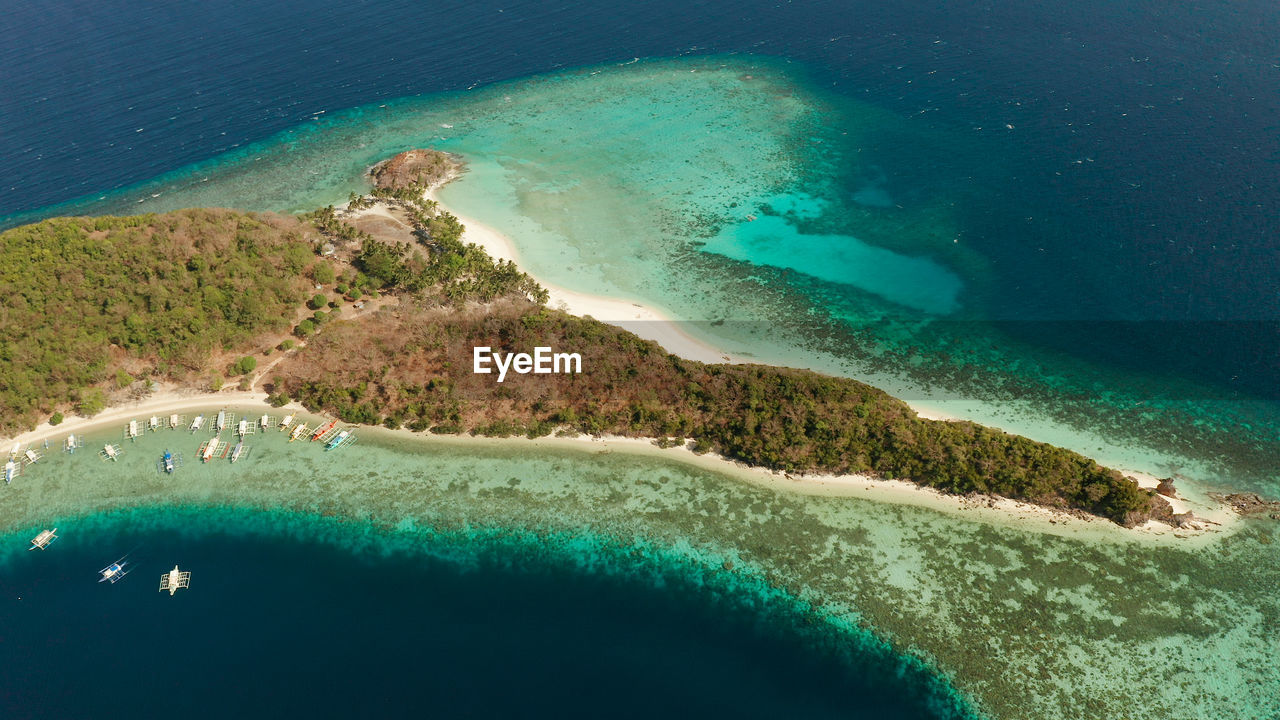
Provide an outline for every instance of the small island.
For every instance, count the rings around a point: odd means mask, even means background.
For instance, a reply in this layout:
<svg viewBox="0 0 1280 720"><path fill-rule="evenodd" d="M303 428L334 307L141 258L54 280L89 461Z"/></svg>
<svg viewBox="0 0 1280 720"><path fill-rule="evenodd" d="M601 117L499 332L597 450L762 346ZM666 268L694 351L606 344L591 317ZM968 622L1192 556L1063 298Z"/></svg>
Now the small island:
<svg viewBox="0 0 1280 720"><path fill-rule="evenodd" d="M0 317L5 359L0 384L0 429L11 434L71 411L88 417L104 409L113 393L145 394L155 380L216 392L228 383L267 392L275 405L293 401L351 422L434 433L494 436L580 434L643 438L783 473L853 475L905 480L954 495L996 495L1134 526L1152 519L1175 523L1170 503L1132 479L1076 453L972 423L922 419L906 404L867 384L808 371L747 364L711 364L685 359L615 326L548 307L547 291L510 261L496 261L477 245L464 243L462 224L428 197L428 191L459 172L455 157L419 148L402 153L370 170L371 192L352 196L345 208L326 207L299 217L200 209L127 217L57 218L3 232L0 286L13 301ZM474 346L510 351L549 345L582 354L579 374L510 376L502 383L470 371Z"/></svg>

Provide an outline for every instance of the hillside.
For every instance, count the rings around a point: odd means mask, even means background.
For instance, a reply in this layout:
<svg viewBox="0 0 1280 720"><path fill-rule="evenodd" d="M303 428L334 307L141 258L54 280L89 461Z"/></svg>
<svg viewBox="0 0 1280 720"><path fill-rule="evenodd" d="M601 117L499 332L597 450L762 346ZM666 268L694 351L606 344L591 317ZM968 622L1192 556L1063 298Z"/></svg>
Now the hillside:
<svg viewBox="0 0 1280 720"><path fill-rule="evenodd" d="M289 331L313 281L306 276L319 261L305 236L309 228L295 218L198 209L168 214L129 217L57 218L0 233L0 376L0 433L24 429L71 405L90 415L106 402L102 390L125 386L142 377L190 378L201 373L223 352L254 349L265 337Z"/></svg>

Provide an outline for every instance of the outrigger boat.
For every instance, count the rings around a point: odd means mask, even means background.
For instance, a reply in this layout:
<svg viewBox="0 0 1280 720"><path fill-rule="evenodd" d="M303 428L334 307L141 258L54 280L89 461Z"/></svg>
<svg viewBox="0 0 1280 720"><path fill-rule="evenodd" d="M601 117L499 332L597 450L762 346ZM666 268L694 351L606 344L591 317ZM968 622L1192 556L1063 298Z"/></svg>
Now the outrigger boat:
<svg viewBox="0 0 1280 720"><path fill-rule="evenodd" d="M263 414L260 419L259 426L264 433L272 423L272 418L267 414Z"/></svg>
<svg viewBox="0 0 1280 720"><path fill-rule="evenodd" d="M225 453L226 443L221 441L216 436L207 441L201 449L201 461L206 463L212 460L215 456L219 456L220 452Z"/></svg>
<svg viewBox="0 0 1280 720"><path fill-rule="evenodd" d="M178 589L189 588L190 578L191 573L188 571L180 571L176 564L173 569L161 577L159 591L168 591L172 597Z"/></svg>
<svg viewBox="0 0 1280 720"><path fill-rule="evenodd" d="M335 427L338 421L335 419L318 429L311 437L311 441L316 441L318 440Z"/></svg>
<svg viewBox="0 0 1280 720"><path fill-rule="evenodd" d="M101 454L105 460L106 459L113 461L117 460L121 452L119 447L109 444L105 444Z"/></svg>
<svg viewBox="0 0 1280 720"><path fill-rule="evenodd" d="M181 422L181 417L177 414L171 414L169 417L169 425L170 429L175 429L179 426Z"/></svg>
<svg viewBox="0 0 1280 720"><path fill-rule="evenodd" d="M174 455L167 448L158 464L158 468L166 474L173 474L181 464L182 460L181 455Z"/></svg>
<svg viewBox="0 0 1280 720"><path fill-rule="evenodd" d="M83 439L73 434L69 434L64 444L64 450L69 453L73 453L78 449L83 446Z"/></svg>
<svg viewBox="0 0 1280 720"><path fill-rule="evenodd" d="M28 448L24 454L24 464L34 464L42 457L34 449Z"/></svg>
<svg viewBox="0 0 1280 720"><path fill-rule="evenodd" d="M217 416L215 426L215 431L219 433L225 429L228 419L226 411L222 409Z"/></svg>
<svg viewBox="0 0 1280 720"><path fill-rule="evenodd" d="M7 460L4 470L4 478L7 485L17 476L19 469L16 463L12 460Z"/></svg>
<svg viewBox="0 0 1280 720"><path fill-rule="evenodd" d="M136 439L139 433L139 424L137 420L131 420L128 425L126 431L127 437L132 440Z"/></svg>
<svg viewBox="0 0 1280 720"><path fill-rule="evenodd" d="M344 445L354 442L355 436L348 430L343 430L331 439L325 447L326 451L338 449Z"/></svg>
<svg viewBox="0 0 1280 720"><path fill-rule="evenodd" d="M117 582L130 572L125 570L125 565L129 564L123 557L99 571L101 577L99 582L108 582L112 584Z"/></svg>
<svg viewBox="0 0 1280 720"><path fill-rule="evenodd" d="M237 435L242 438L248 433L249 421L242 419L238 422L237 430Z"/></svg>
<svg viewBox="0 0 1280 720"><path fill-rule="evenodd" d="M206 417L202 414L196 416L191 423L190 428L191 432L193 433L199 430L202 426Z"/></svg>
<svg viewBox="0 0 1280 720"><path fill-rule="evenodd" d="M283 431L289 427L293 422L295 415L291 414L283 417L279 424L281 431Z"/></svg>
<svg viewBox="0 0 1280 720"><path fill-rule="evenodd" d="M240 440L234 447L230 456L230 462L234 463L243 457L247 456L250 447Z"/></svg>
<svg viewBox="0 0 1280 720"><path fill-rule="evenodd" d="M157 431L160 427L160 421L159 417L154 415L149 418L148 425L148 430L153 432Z"/></svg>
<svg viewBox="0 0 1280 720"><path fill-rule="evenodd" d="M307 432L308 428L307 423L302 423L293 428L290 437L290 442L297 440Z"/></svg>
<svg viewBox="0 0 1280 720"><path fill-rule="evenodd" d="M36 537L31 540L31 546L28 550L40 549L44 551L51 543L57 539L57 527L51 530L47 529L40 532Z"/></svg>

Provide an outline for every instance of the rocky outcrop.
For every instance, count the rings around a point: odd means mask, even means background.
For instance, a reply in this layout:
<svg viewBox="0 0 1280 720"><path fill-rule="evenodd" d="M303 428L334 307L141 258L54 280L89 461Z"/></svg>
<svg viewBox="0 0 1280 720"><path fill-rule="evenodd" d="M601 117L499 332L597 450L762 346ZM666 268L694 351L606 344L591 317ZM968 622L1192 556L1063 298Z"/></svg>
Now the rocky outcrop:
<svg viewBox="0 0 1280 720"><path fill-rule="evenodd" d="M1174 480L1171 478L1160 479L1155 491L1161 495L1172 498L1176 496L1176 490L1174 486Z"/></svg>
<svg viewBox="0 0 1280 720"><path fill-rule="evenodd" d="M1122 524L1127 527L1135 527L1141 525L1150 520L1154 520L1168 524L1175 524L1173 508L1168 501L1158 495L1153 494L1149 499L1145 508L1127 513L1124 518Z"/></svg>
<svg viewBox="0 0 1280 720"><path fill-rule="evenodd" d="M399 154L374 166L369 173L375 187L383 189L395 190L416 185L434 185L444 180L457 171L459 164L450 154L430 149L414 149Z"/></svg>
<svg viewBox="0 0 1280 720"><path fill-rule="evenodd" d="M1239 493L1233 494L1209 493L1210 497L1231 507L1240 515L1250 517L1269 517L1280 521L1280 501L1265 499L1255 493Z"/></svg>

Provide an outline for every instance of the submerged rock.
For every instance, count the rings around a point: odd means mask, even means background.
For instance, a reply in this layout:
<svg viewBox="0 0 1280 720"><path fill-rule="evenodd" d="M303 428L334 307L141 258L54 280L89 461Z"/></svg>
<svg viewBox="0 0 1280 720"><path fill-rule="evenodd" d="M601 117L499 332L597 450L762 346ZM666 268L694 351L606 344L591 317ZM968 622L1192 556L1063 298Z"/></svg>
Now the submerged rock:
<svg viewBox="0 0 1280 720"><path fill-rule="evenodd" d="M1274 519L1280 519L1280 501L1266 499L1255 493L1237 493L1233 494L1209 493L1210 497L1231 507L1242 516L1257 517L1265 516Z"/></svg>

